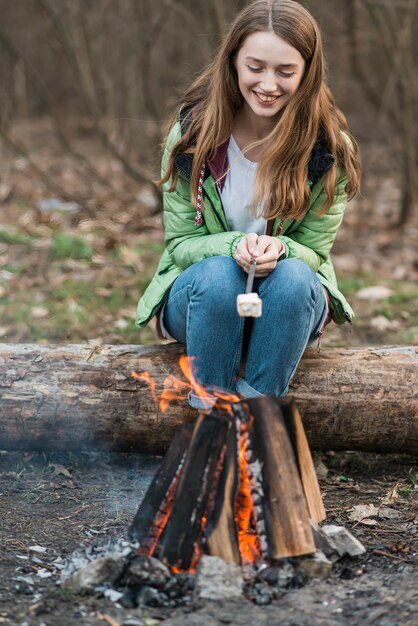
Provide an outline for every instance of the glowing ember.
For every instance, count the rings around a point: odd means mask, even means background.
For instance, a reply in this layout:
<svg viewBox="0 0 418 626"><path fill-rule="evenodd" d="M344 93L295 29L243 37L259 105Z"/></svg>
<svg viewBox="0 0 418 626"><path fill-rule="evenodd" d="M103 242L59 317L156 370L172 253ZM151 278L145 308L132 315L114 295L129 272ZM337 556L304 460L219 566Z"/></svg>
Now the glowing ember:
<svg viewBox="0 0 418 626"><path fill-rule="evenodd" d="M248 431L249 425L242 426L239 441L239 468L240 472L239 481L239 488L236 503L235 517L238 533L239 548L243 564L253 563L259 559L261 555L258 536L254 528L253 506L253 502L251 494L251 487L246 458L246 451L249 446L249 438Z"/></svg>

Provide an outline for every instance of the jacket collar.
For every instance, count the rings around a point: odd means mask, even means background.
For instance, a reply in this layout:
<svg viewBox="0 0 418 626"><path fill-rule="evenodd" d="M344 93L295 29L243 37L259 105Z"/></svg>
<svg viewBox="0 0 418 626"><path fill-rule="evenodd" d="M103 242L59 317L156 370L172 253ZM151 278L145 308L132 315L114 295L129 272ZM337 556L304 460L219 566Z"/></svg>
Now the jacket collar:
<svg viewBox="0 0 418 626"><path fill-rule="evenodd" d="M314 186L331 167L335 161L334 157L330 152L326 144L322 139L318 139L312 151L308 165L308 180ZM206 165L205 179L212 175L222 191L225 180L225 176L228 166L227 149L228 151L229 139L217 148L213 156L207 160ZM176 156L174 162L179 172L188 180L190 181L193 161L193 155L189 153L183 153ZM183 107L180 113L180 121L183 133L185 132L190 123L190 114L191 107Z"/></svg>

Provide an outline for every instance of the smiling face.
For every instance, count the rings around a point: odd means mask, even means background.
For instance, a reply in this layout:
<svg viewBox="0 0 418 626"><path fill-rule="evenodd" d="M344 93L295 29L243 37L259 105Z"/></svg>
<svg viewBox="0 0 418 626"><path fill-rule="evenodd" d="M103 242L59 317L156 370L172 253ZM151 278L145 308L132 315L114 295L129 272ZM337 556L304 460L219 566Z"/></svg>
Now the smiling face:
<svg viewBox="0 0 418 626"><path fill-rule="evenodd" d="M267 31L261 31L249 35L245 40L237 55L235 65L237 73L239 88L244 100L245 115L258 118L274 118L287 104L300 85L305 71L305 61L299 52L283 39L273 32Z"/></svg>

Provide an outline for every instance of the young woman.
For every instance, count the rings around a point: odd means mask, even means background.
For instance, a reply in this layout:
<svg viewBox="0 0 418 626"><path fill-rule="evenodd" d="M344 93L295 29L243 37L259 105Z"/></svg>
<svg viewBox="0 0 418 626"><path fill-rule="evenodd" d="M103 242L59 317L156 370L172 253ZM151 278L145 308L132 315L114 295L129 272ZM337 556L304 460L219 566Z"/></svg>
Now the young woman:
<svg viewBox="0 0 418 626"><path fill-rule="evenodd" d="M332 318L338 324L352 319L354 313L339 290L329 255L348 200L357 192L360 181L356 142L348 133L346 121L326 85L321 35L314 19L300 4L291 0L255 0L237 16L215 58L185 94L168 135L162 163L162 183L164 187L165 248L155 276L138 304L137 326L143 326L157 313L163 330L185 345L194 376L207 391L207 399L190 394L191 406L208 409L214 401L213 393L216 388L246 397L268 394L284 395L307 345L321 336L325 323ZM244 293L251 259L256 259L255 286L263 305L262 316L245 325L236 308L237 295ZM240 371L243 346L246 353L244 372Z"/></svg>

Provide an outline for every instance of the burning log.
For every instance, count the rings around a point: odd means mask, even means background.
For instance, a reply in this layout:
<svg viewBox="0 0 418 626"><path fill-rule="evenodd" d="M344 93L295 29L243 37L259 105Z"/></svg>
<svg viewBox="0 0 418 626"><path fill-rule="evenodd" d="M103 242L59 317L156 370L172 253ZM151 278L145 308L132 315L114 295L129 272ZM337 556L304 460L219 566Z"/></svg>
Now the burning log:
<svg viewBox="0 0 418 626"><path fill-rule="evenodd" d="M200 414L194 429L181 476L176 492L171 513L165 531L160 554L160 558L172 565L182 569L188 569L191 565L194 552L194 547L201 529L202 519L205 514L218 463L222 462L221 453L225 443L228 429L232 426L231 421L221 414L213 413L210 416Z"/></svg>
<svg viewBox="0 0 418 626"><path fill-rule="evenodd" d="M270 561L314 553L316 549L311 524L310 511L315 510L316 522L326 518L312 460L308 463L309 449L297 444L304 429L299 421L295 403L268 397L262 397L213 409L210 415L199 414L184 460L173 463L173 459L183 457L183 448L179 449L178 441L174 440L163 463L164 478L158 473L137 512L130 530L130 537L139 541L141 554L157 557L175 569L188 570L195 567L204 553L238 564L266 559ZM156 503L154 520L151 525L149 501ZM162 493L162 483L167 486L167 493ZM310 503L305 495L308 487ZM170 485L174 485L174 497ZM301 449L303 458L298 457Z"/></svg>
<svg viewBox="0 0 418 626"><path fill-rule="evenodd" d="M169 404L165 415L151 398L145 381L132 378L131 371L148 371L154 380L157 392L163 389L163 382L170 373L179 376L178 360L184 349L176 344L145 347L141 346L104 346L76 345L62 346L19 344L12 345L2 344L0 348L0 449L53 450L79 450L100 449L162 453L167 450L177 426L195 420L196 412L190 409L186 400L179 404ZM319 355L312 348L307 351L292 382L290 394L296 398L311 447L318 449L343 449L418 454L418 396L416 392L418 369L418 347L395 346L384 348L323 349Z"/></svg>
<svg viewBox="0 0 418 626"><path fill-rule="evenodd" d="M134 530L133 538L143 545L147 542L147 552L152 553L154 545L160 537L158 530L163 527L164 522L170 511L172 503L174 489L182 468L192 433L192 425L183 425L177 429L172 442L153 480L153 489L148 490L143 500L140 513L138 512L133 523ZM161 524L155 522L157 518L161 519ZM152 532L153 528L157 531L153 537Z"/></svg>
<svg viewBox="0 0 418 626"><path fill-rule="evenodd" d="M274 559L312 553L316 550L309 522L308 508L306 502L295 456L279 404L274 398L264 397L248 401L249 409L245 420L249 429L248 437L249 441L247 461L250 472L250 478L255 517L255 525L260 538L260 547L269 559Z"/></svg>
<svg viewBox="0 0 418 626"><path fill-rule="evenodd" d="M228 431L225 444L226 448L223 463L223 468L220 476L213 503L213 509L206 522L206 541L209 553L213 556L217 556L229 563L240 564L239 543L235 523L235 500L238 484L238 464L237 435L236 428L232 427Z"/></svg>

